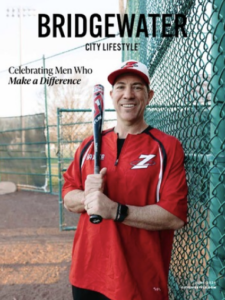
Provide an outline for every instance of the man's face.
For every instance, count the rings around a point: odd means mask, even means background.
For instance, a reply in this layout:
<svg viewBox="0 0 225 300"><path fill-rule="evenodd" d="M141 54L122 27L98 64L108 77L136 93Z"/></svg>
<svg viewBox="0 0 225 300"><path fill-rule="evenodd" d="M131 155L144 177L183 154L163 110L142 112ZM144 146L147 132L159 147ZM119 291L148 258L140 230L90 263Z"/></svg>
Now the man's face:
<svg viewBox="0 0 225 300"><path fill-rule="evenodd" d="M114 84L113 89L110 93L111 97L113 101L114 107L117 113L117 116L119 120L126 123L126 124L133 123L143 120L144 111L146 106L150 101L153 96L153 91L149 91L145 83L142 78L133 74L127 73L122 75L117 78Z"/></svg>

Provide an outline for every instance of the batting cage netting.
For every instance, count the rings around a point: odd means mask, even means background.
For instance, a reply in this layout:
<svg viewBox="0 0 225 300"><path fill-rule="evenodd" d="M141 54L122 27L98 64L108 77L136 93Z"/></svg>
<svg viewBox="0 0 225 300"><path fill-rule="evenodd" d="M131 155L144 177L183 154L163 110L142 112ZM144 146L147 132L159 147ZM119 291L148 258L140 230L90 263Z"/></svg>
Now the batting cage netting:
<svg viewBox="0 0 225 300"><path fill-rule="evenodd" d="M12 181L20 187L46 191L47 187L47 159L46 155L45 114L37 114L35 115L9 118L11 117L0 118L0 181Z"/></svg>
<svg viewBox="0 0 225 300"><path fill-rule="evenodd" d="M135 13L150 14L168 14L167 22L172 24L167 33L170 34L174 29L174 14L185 14L187 18L186 31L188 37L170 37L162 38L162 23L160 17L158 20L156 37L145 38L144 34L139 38L124 37L125 42L140 43L139 52L123 52L123 59L138 59L148 65L151 79L151 88L155 93L145 116L148 123L161 130L178 138L182 143L185 153L185 165L187 176L189 192L188 199L188 225L176 233L169 278L170 299L208 299L225 299L225 153L225 83L225 1L203 1L199 0L191 1L128 1L127 12L130 16ZM150 19L147 25L151 33L153 24Z"/></svg>

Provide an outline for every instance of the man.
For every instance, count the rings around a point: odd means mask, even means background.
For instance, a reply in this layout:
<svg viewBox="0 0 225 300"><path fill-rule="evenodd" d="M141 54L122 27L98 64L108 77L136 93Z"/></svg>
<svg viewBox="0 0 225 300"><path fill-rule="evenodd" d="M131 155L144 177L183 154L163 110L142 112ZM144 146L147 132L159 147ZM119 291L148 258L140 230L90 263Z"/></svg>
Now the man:
<svg viewBox="0 0 225 300"><path fill-rule="evenodd" d="M184 155L180 142L174 137L168 135L146 124L143 117L145 108L153 97L153 92L149 87L150 82L147 67L138 61L129 61L122 64L122 67L113 72L108 76L108 80L113 86L110 94L117 114L117 122L116 127L102 132L101 163L101 174L93 174L93 161L90 155L94 153L93 138L89 137L84 141L76 152L74 160L64 175L65 181L63 189L64 206L70 211L81 214L74 241L70 277L70 281L73 287L73 295L76 300L86 299L139 300L168 300L167 282L174 230L181 228L186 223L187 201L187 188L183 163ZM103 221L99 224L92 224L89 220L89 215L102 215Z"/></svg>

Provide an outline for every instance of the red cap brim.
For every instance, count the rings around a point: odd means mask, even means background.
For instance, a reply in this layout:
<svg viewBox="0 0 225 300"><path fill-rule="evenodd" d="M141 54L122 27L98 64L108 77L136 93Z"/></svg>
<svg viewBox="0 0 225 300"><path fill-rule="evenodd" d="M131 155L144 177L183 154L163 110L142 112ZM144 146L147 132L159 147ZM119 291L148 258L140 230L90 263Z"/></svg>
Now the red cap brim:
<svg viewBox="0 0 225 300"><path fill-rule="evenodd" d="M144 80L146 84L150 84L149 79L144 73L136 69L120 69L115 71L110 74L109 73L108 80L111 85L114 85L116 78L121 75L127 73L131 73L139 76Z"/></svg>

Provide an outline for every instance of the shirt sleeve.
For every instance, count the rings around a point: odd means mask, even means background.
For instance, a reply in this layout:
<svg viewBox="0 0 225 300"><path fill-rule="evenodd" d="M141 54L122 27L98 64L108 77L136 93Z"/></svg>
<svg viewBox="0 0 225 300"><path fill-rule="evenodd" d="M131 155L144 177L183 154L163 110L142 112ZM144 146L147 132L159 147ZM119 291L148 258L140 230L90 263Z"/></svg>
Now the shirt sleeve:
<svg viewBox="0 0 225 300"><path fill-rule="evenodd" d="M65 195L69 192L76 189L83 190L82 182L81 178L80 163L79 164L80 156L80 147L79 147L76 152L73 160L67 170L63 175L64 179L64 184L62 190L62 197L64 200Z"/></svg>
<svg viewBox="0 0 225 300"><path fill-rule="evenodd" d="M165 172L165 176L164 176L160 193L160 201L156 204L168 211L182 220L187 224L187 195L188 191L187 187L186 176L184 166L184 153L180 141L176 140L175 150L173 154L171 163L168 162ZM167 155L171 157L171 152Z"/></svg>

